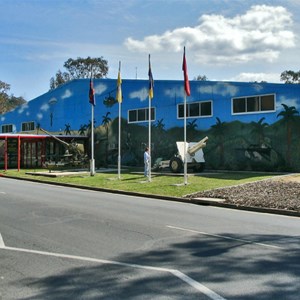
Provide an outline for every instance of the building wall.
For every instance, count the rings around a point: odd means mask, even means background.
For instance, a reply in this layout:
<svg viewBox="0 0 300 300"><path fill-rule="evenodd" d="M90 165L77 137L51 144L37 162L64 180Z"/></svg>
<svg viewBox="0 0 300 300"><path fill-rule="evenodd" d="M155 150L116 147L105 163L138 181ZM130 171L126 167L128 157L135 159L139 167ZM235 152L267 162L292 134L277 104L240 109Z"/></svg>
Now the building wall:
<svg viewBox="0 0 300 300"><path fill-rule="evenodd" d="M191 81L191 96L187 98L187 105L197 102L211 102L212 115L187 118L187 135L189 141L197 141L207 135L209 139L207 146L204 150L207 168L220 169L264 170L289 170L300 171L299 147L300 123L298 114L300 102L300 85L261 83ZM51 132L58 133L76 133L80 132L91 123L91 106L89 102L89 79L83 79L70 82L40 96L17 108L13 111L0 116L0 126L13 124L13 132L22 132L22 122L34 122L36 128L41 127ZM178 106L184 103L183 81L156 80L154 84L154 97L151 101L151 105L155 110L155 118L152 123L153 162L157 158L169 159L176 151L176 140L183 140L183 119L177 118ZM96 103L94 114L95 120L95 150L96 166L103 165L116 162L116 153L118 137L118 104L115 100L116 92L116 80L106 79L94 79ZM122 86L123 100L121 108L122 114L122 163L135 165L142 163L142 151L148 140L148 122L128 123L128 116L129 110L148 109L148 80L123 80ZM274 95L276 103L273 111L232 114L232 98L258 96ZM293 106L292 117L288 118L289 111ZM89 134L87 129L84 134Z"/></svg>

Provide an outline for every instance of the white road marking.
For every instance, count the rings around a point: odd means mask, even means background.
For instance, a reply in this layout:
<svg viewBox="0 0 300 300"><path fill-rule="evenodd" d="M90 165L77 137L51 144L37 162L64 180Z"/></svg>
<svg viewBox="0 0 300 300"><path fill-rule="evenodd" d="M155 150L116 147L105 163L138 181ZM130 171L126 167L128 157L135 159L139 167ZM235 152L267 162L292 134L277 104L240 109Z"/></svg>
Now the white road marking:
<svg viewBox="0 0 300 300"><path fill-rule="evenodd" d="M0 249L5 247L4 241L3 241L1 233L0 234ZM1 298L0 297L0 299L1 299Z"/></svg>
<svg viewBox="0 0 300 300"><path fill-rule="evenodd" d="M177 270L173 269L164 268L142 265L125 263L114 261L105 260L87 257L70 255L63 254L59 253L55 253L26 249L22 248L8 247L5 246L0 233L0 248L7 250L41 255L48 256L63 258L92 262L103 264L109 264L142 269L153 271L164 272L170 273L186 283L200 292L204 294L213 300L227 300L205 286L183 273ZM2 240L2 245L1 243Z"/></svg>
<svg viewBox="0 0 300 300"><path fill-rule="evenodd" d="M253 244L266 247L278 249L285 249L282 247L273 245L262 243L254 242L249 240L234 238L228 236L224 236L215 234L212 234L195 230L178 227L169 225L165 226L172 229L174 229L190 232L203 235L215 237L231 240L237 241L249 244Z"/></svg>
<svg viewBox="0 0 300 300"><path fill-rule="evenodd" d="M0 194L6 194L6 192L1 192L0 190Z"/></svg>
<svg viewBox="0 0 300 300"><path fill-rule="evenodd" d="M170 270L171 273L180 279L196 289L207 296L211 299L216 300L227 300L200 283L194 280L190 277L183 273L177 270Z"/></svg>

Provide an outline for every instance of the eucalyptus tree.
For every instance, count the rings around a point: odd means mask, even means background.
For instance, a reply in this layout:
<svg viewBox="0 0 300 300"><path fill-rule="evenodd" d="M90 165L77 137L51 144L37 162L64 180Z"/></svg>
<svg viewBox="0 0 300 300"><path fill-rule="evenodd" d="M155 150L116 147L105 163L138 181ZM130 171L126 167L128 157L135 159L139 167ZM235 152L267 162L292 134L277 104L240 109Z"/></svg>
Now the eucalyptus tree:
<svg viewBox="0 0 300 300"><path fill-rule="evenodd" d="M26 100L22 97L15 97L13 94L9 95L8 93L10 90L10 84L8 84L0 80L0 114L3 113L10 111L16 107L26 103Z"/></svg>
<svg viewBox="0 0 300 300"><path fill-rule="evenodd" d="M296 72L291 70L287 70L283 72L282 72L280 76L280 80L285 82L287 84L299 84L300 82L300 71Z"/></svg>
<svg viewBox="0 0 300 300"><path fill-rule="evenodd" d="M50 90L54 89L59 86L67 82L75 79L90 78L103 78L107 76L108 70L108 62L103 57L93 58L90 57L84 58L79 57L76 59L69 58L62 66L67 70L65 71L58 70L54 77L50 78Z"/></svg>

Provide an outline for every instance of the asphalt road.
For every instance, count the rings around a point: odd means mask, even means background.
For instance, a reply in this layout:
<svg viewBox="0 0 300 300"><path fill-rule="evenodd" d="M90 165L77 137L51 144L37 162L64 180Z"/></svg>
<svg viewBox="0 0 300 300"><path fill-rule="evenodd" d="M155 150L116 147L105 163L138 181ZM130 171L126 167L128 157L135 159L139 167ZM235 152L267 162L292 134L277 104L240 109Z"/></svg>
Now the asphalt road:
<svg viewBox="0 0 300 300"><path fill-rule="evenodd" d="M273 299L299 299L300 291L300 218L265 214L152 199L90 191L15 180L1 177L0 185L0 299L195 299Z"/></svg>

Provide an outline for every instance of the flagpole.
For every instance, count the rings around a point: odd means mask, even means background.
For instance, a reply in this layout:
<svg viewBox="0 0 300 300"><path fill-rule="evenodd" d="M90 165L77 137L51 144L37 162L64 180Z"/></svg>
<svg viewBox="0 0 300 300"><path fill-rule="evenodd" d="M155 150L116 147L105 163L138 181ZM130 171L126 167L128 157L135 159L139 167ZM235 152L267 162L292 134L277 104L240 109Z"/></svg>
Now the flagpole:
<svg viewBox="0 0 300 300"><path fill-rule="evenodd" d="M119 129L118 144L118 179L121 179L121 103L119 103L119 127L118 131Z"/></svg>
<svg viewBox="0 0 300 300"><path fill-rule="evenodd" d="M94 105L91 105L92 108L91 113L91 145L91 152L90 169L90 175L93 176L95 175L95 168L94 151Z"/></svg>
<svg viewBox="0 0 300 300"><path fill-rule="evenodd" d="M148 131L148 137L149 153L149 174L148 181L151 182L151 98L150 96L148 97L149 103L149 115L148 128L149 126Z"/></svg>
<svg viewBox="0 0 300 300"><path fill-rule="evenodd" d="M186 141L187 143L186 138L186 92L184 92L184 185L187 185L187 162Z"/></svg>
<svg viewBox="0 0 300 300"><path fill-rule="evenodd" d="M182 69L184 73L184 160L184 185L187 185L187 150L186 131L186 118L187 114L186 103L186 99L188 95L189 97L191 93L190 91L190 87L188 77L186 60L185 53L185 48L184 46L183 62Z"/></svg>
<svg viewBox="0 0 300 300"><path fill-rule="evenodd" d="M153 78L151 68L150 57L150 53L149 55L149 69L148 73L149 79L149 84L148 103L148 141L149 155L148 174L148 181L151 182L151 141L151 99L152 99L154 94L153 91Z"/></svg>
<svg viewBox="0 0 300 300"><path fill-rule="evenodd" d="M118 145L119 145L118 150L118 179L121 179L121 103L119 103L119 130Z"/></svg>
<svg viewBox="0 0 300 300"><path fill-rule="evenodd" d="M121 68L121 61L119 61L119 68L117 84L117 97L116 97L119 104L119 113L118 132L118 179L121 179L121 106L122 100L121 81L121 74L120 76Z"/></svg>
<svg viewBox="0 0 300 300"><path fill-rule="evenodd" d="M90 176L94 176L95 174L95 169L94 150L94 115L95 97L95 93L93 85L92 76L91 74L90 82L89 97L89 101L91 105L91 150L90 169Z"/></svg>

